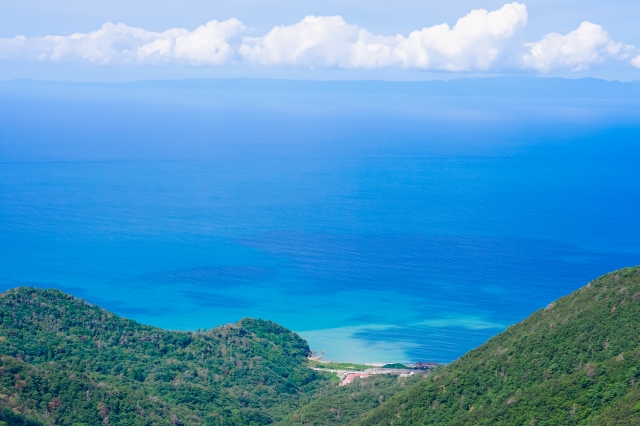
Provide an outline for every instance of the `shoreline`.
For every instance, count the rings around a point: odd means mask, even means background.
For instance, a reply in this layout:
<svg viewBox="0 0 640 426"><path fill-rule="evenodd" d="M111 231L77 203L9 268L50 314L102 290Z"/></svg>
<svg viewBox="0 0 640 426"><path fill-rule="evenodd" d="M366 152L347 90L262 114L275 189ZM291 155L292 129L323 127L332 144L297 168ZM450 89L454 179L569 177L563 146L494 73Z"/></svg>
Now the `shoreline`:
<svg viewBox="0 0 640 426"><path fill-rule="evenodd" d="M334 374L339 381L337 385L342 386L350 384L358 377L365 378L375 375L396 375L400 378L408 377L419 374L427 374L438 368L441 364L431 363L391 363L387 364L375 363L368 363L362 364L334 362L330 360L322 360L322 356L308 357L310 370L326 372Z"/></svg>

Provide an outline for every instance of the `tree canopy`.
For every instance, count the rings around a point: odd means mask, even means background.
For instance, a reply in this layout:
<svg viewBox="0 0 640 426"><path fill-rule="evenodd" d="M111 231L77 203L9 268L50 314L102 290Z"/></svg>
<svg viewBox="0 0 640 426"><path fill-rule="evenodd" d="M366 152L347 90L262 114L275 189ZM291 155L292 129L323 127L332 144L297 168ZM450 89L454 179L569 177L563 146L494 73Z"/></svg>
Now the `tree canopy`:
<svg viewBox="0 0 640 426"><path fill-rule="evenodd" d="M125 319L59 291L20 288L0 294L0 408L45 424L77 425L86 424L158 425L233 424L259 425L272 423L297 408L298 393L309 393L329 382L325 376L307 368L308 344L296 334L272 322L248 318L235 323L193 333L163 330Z"/></svg>
<svg viewBox="0 0 640 426"><path fill-rule="evenodd" d="M531 315L449 365L407 379L394 376L359 378L349 386L337 387L327 374L309 369L309 345L296 334L272 322L246 318L237 323L191 333L164 330L128 320L59 291L19 288L0 294L0 426L27 425L218 425L309 424L316 425L347 424L355 426L386 425L633 425L640 423L640 266L609 273Z"/></svg>

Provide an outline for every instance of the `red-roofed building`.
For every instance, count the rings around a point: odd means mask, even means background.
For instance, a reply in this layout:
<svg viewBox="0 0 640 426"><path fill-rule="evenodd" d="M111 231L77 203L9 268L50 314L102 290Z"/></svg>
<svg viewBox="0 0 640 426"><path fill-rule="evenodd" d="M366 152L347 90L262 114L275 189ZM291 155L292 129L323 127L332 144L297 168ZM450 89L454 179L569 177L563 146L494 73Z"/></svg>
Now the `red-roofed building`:
<svg viewBox="0 0 640 426"><path fill-rule="evenodd" d="M358 377L366 378L371 376L369 374L361 373L349 373L339 384L339 386L344 386L350 384Z"/></svg>

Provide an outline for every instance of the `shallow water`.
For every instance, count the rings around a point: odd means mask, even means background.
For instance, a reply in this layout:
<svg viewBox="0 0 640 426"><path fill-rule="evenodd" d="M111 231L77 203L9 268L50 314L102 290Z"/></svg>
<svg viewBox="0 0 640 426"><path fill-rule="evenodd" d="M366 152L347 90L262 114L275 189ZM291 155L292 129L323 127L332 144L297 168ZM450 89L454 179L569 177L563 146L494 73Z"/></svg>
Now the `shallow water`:
<svg viewBox="0 0 640 426"><path fill-rule="evenodd" d="M419 361L449 362L530 313L608 271L640 263L640 102L632 100L563 100L409 96L400 94L229 91L130 87L126 85L73 85L2 83L0 93L0 290L22 285L59 288L138 321L172 329L207 328L249 316L275 320L307 337L311 347L333 360L368 362Z"/></svg>

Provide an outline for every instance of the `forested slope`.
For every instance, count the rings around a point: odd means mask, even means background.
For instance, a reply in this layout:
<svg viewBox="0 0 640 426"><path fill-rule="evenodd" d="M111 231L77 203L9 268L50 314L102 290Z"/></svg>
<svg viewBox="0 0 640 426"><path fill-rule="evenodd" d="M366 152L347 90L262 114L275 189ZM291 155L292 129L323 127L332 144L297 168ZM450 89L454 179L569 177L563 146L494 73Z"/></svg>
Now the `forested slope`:
<svg viewBox="0 0 640 426"><path fill-rule="evenodd" d="M48 424L73 425L81 424L144 425L165 425L270 424L297 409L298 394L311 394L316 388L327 384L327 379L307 368L308 344L297 335L270 321L246 319L234 324L194 333L167 331L127 320L59 291L20 288L0 294L0 408Z"/></svg>
<svg viewBox="0 0 640 426"><path fill-rule="evenodd" d="M353 423L357 425L629 425L640 425L640 266L621 270L608 274L537 312L456 361L395 396Z"/></svg>
<svg viewBox="0 0 640 426"><path fill-rule="evenodd" d="M358 378L352 384L340 387L336 386L324 388L309 401L304 401L301 407L277 425L280 426L304 425L325 426L340 424L347 424L351 421L360 417L367 412L381 405L392 396L422 379L422 374L411 377L400 378L396 375L377 375L366 378Z"/></svg>
<svg viewBox="0 0 640 426"><path fill-rule="evenodd" d="M640 425L640 266L610 273L528 317L446 367L442 367L424 378L372 377L338 389L307 366L308 345L299 336L269 321L245 319L235 324L192 333L167 331L126 320L59 291L21 288L0 294L0 423L36 425L254 425L276 423L286 424L423 425Z"/></svg>

